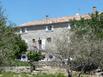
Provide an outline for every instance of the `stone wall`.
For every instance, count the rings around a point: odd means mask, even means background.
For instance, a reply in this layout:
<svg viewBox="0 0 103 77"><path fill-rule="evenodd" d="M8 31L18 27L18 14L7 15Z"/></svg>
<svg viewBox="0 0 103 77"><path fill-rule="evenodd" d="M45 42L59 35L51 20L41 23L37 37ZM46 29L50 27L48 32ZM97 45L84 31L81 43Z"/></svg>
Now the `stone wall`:
<svg viewBox="0 0 103 77"><path fill-rule="evenodd" d="M13 66L15 67L0 67L1 72L2 71L9 72L14 72L18 73L25 72L30 72L30 66L17 66L19 67Z"/></svg>
<svg viewBox="0 0 103 77"><path fill-rule="evenodd" d="M57 36L55 35L59 33L63 31L62 30L68 27L68 23L59 23L57 24L51 24L53 26L53 30L52 31L48 31L44 30L46 29L46 26L50 26L50 24L47 25L43 25L39 26L41 25L35 26L33 26L27 27L28 32L24 33L21 34L22 39L23 39L27 42L28 46L28 50L33 50L33 39L35 39L35 43L37 46L37 48L39 48L38 45L39 47L38 43L39 37L42 41L42 49L46 50L44 49L46 49L48 45L47 38L51 38L51 42L48 44L52 44L53 42L54 39L55 41L54 36Z"/></svg>

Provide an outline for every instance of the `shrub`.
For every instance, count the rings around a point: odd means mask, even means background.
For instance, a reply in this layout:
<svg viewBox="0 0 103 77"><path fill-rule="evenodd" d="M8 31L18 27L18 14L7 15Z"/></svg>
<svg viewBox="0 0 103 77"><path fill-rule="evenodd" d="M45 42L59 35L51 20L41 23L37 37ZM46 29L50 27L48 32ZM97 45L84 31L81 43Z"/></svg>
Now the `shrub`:
<svg viewBox="0 0 103 77"><path fill-rule="evenodd" d="M63 75L65 74L57 73L59 74L52 74L40 73L36 74L24 73L19 73L7 72L2 72L1 75L1 77L67 77Z"/></svg>
<svg viewBox="0 0 103 77"><path fill-rule="evenodd" d="M72 63L71 61L71 66L74 71L81 71L81 69L84 73L89 72L98 68L98 65L94 62L90 62L84 61L86 62L81 62L73 61Z"/></svg>
<svg viewBox="0 0 103 77"><path fill-rule="evenodd" d="M27 62L19 61L20 60L15 60L14 64L12 65L17 66L29 66L31 65Z"/></svg>
<svg viewBox="0 0 103 77"><path fill-rule="evenodd" d="M60 73L53 74L41 73L40 75L40 73L35 76L37 77L66 77L64 74Z"/></svg>
<svg viewBox="0 0 103 77"><path fill-rule="evenodd" d="M29 60L32 61L39 61L40 60L42 56L40 52L32 51L30 51L27 55Z"/></svg>

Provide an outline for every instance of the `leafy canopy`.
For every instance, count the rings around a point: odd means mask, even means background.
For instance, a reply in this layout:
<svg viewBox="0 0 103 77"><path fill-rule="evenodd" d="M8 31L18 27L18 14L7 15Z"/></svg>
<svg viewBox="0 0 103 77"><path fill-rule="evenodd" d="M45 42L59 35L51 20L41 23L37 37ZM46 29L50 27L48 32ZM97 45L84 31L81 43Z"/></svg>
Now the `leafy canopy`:
<svg viewBox="0 0 103 77"><path fill-rule="evenodd" d="M5 15L4 16L4 12L2 8L0 8L0 65L8 65L12 64L12 63L16 57L17 57L20 52L20 54L25 51L26 51L27 47L26 43L23 41L19 35L15 34L15 32L14 27L13 29L14 24L9 24L9 23Z"/></svg>

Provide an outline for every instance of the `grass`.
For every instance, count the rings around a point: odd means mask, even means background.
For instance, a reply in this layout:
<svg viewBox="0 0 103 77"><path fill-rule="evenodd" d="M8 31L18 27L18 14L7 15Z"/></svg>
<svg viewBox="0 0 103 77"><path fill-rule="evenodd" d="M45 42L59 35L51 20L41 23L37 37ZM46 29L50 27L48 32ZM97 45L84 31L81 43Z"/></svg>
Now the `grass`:
<svg viewBox="0 0 103 77"><path fill-rule="evenodd" d="M29 66L31 65L27 62L23 62L23 61L16 60L14 64L16 66Z"/></svg>
<svg viewBox="0 0 103 77"><path fill-rule="evenodd" d="M32 74L28 73L20 73L6 72L2 72L1 74L0 72L0 77L68 77L66 76L62 73L49 74L45 73ZM97 76L92 76L84 74L80 76L83 77L95 77ZM73 74L73 77L77 77L76 73L74 76Z"/></svg>
<svg viewBox="0 0 103 77"><path fill-rule="evenodd" d="M81 74L81 77L98 77L94 74L95 75L85 74ZM73 75L73 77L78 77L79 73L78 72L74 72Z"/></svg>
<svg viewBox="0 0 103 77"><path fill-rule="evenodd" d="M56 74L50 74L42 73L41 75L41 73L33 75L34 74L24 73L16 73L8 72L4 72L0 74L0 77L67 77L63 75L65 74L60 73Z"/></svg>

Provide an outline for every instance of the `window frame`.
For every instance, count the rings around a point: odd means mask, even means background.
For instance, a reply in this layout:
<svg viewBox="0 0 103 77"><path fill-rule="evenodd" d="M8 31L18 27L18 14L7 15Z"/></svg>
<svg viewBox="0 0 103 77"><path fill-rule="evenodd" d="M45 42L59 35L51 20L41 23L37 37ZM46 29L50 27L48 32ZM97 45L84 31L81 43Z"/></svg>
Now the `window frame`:
<svg viewBox="0 0 103 77"><path fill-rule="evenodd" d="M53 31L54 29L53 25L49 25L48 27L47 25L45 30L48 31Z"/></svg>

